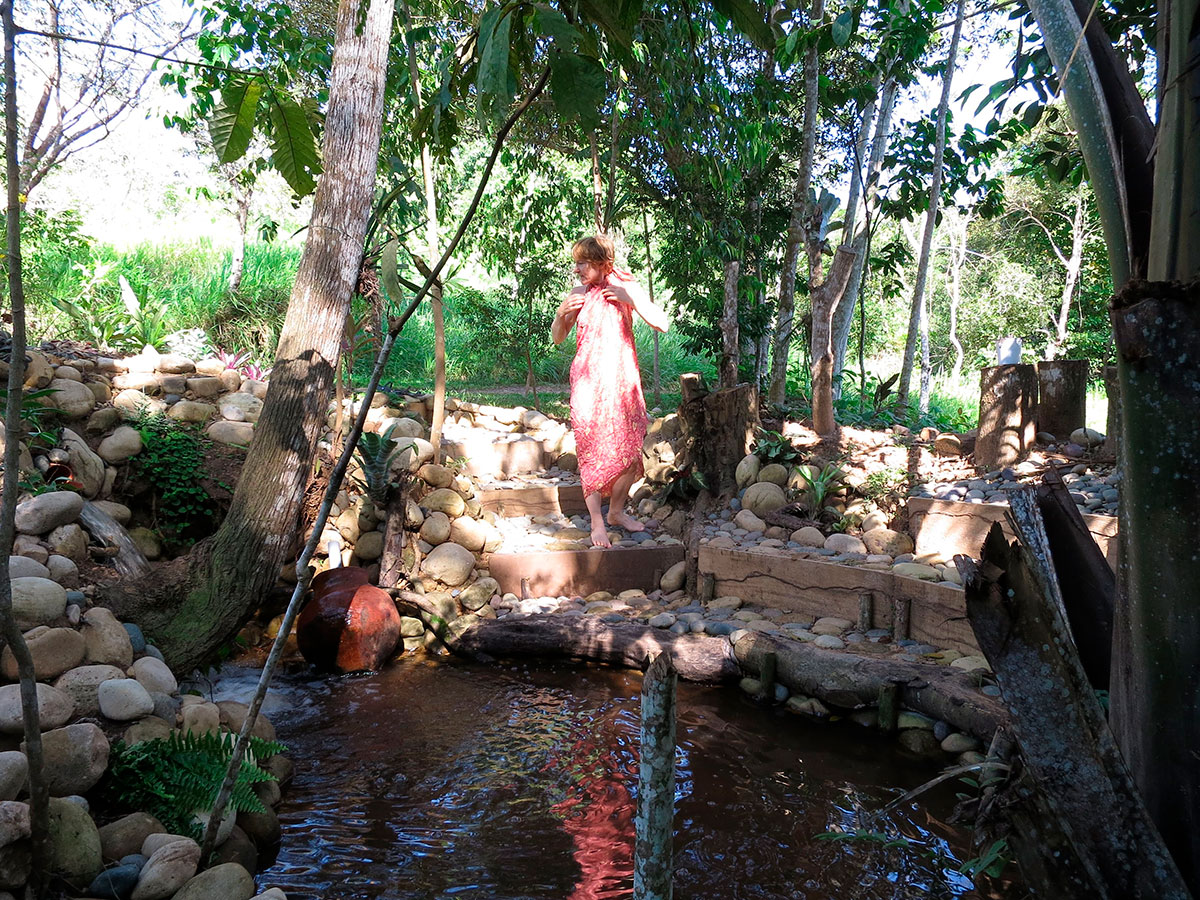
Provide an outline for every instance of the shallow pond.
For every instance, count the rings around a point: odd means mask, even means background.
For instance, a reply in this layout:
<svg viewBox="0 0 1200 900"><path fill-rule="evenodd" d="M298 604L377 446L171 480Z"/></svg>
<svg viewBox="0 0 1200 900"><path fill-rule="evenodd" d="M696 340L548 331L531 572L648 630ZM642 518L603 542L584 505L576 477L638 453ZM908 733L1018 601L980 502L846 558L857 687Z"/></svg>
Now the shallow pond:
<svg viewBox="0 0 1200 900"><path fill-rule="evenodd" d="M276 864L260 875L259 884L284 888L290 900L400 900L404 898L535 898L585 900L631 896L640 678L636 673L569 667L500 668L405 659L377 675L313 680L291 675L278 678L267 708L297 767L280 809L284 841ZM757 707L737 691L679 684L674 897L678 900L981 897L955 868L971 855L962 835L941 820L954 801L951 792L928 794L880 819L863 817L936 773L929 765L905 761L894 742L853 725L820 723ZM858 827L911 837L921 852L874 843L818 840L815 834ZM245 698L253 687L246 674L223 681L218 693Z"/></svg>

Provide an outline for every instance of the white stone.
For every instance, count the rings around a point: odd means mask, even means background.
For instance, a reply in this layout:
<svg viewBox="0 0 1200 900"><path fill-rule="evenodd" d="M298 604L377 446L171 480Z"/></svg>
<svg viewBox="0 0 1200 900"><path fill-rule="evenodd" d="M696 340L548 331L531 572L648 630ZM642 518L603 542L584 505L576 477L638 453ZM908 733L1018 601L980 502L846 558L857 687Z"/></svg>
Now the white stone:
<svg viewBox="0 0 1200 900"><path fill-rule="evenodd" d="M755 481L761 466L761 462L755 454L748 454L739 463L735 471L735 477L736 483L739 489L747 486Z"/></svg>
<svg viewBox="0 0 1200 900"><path fill-rule="evenodd" d="M209 438L219 443L242 446L247 446L252 442L254 435L254 426L248 422L223 421L215 421L207 428L206 433Z"/></svg>
<svg viewBox="0 0 1200 900"><path fill-rule="evenodd" d="M434 548L421 564L422 573L453 588L460 585L469 578L475 563L474 553L459 545L448 541Z"/></svg>
<svg viewBox="0 0 1200 900"><path fill-rule="evenodd" d="M75 480L79 483L81 492L85 498L94 498L100 493L105 481L105 463L87 444L80 436L70 429L64 427L60 440L61 446L68 450Z"/></svg>
<svg viewBox="0 0 1200 900"><path fill-rule="evenodd" d="M46 397L46 405L60 411L68 418L80 418L91 413L96 406L96 397L90 389L78 381L59 378L54 378L47 388L55 392Z"/></svg>
<svg viewBox="0 0 1200 900"><path fill-rule="evenodd" d="M35 577L49 579L51 575L48 567L26 556L9 556L10 578Z"/></svg>
<svg viewBox="0 0 1200 900"><path fill-rule="evenodd" d="M785 505L787 501L783 488L778 485L768 482L756 482L746 489L742 499L743 507L760 516L778 509Z"/></svg>
<svg viewBox="0 0 1200 900"><path fill-rule="evenodd" d="M155 704L146 689L135 679L122 678L105 681L98 686L98 697L101 713L107 718L117 721L131 721L153 713Z"/></svg>
<svg viewBox="0 0 1200 900"><path fill-rule="evenodd" d="M51 579L66 588L76 588L79 584L79 568L71 558L58 554L49 555L47 566Z"/></svg>
<svg viewBox="0 0 1200 900"><path fill-rule="evenodd" d="M107 514L116 521L119 525L128 525L132 518L131 510L123 504L114 501L100 500L92 501L94 507Z"/></svg>
<svg viewBox="0 0 1200 900"><path fill-rule="evenodd" d="M451 541L462 546L471 551L477 552L482 550L486 542L488 535L485 525L482 521L465 516L452 520L449 537Z"/></svg>
<svg viewBox="0 0 1200 900"><path fill-rule="evenodd" d="M81 630L86 643L86 659L89 664L111 665L123 668L129 666L133 659L132 643L128 632L111 611L103 607L93 607L83 614L83 625Z"/></svg>
<svg viewBox="0 0 1200 900"><path fill-rule="evenodd" d="M228 394L221 398L220 407L222 415L226 415L226 408L231 407L240 410L244 417L241 421L256 422L261 414L263 402L251 394L238 391Z"/></svg>
<svg viewBox="0 0 1200 900"><path fill-rule="evenodd" d="M171 406L168 411L168 416L173 420L190 423L204 423L216 413L216 407L207 403L185 399L179 401Z"/></svg>
<svg viewBox="0 0 1200 900"><path fill-rule="evenodd" d="M748 509L743 509L738 512L734 518L734 523L740 528L752 533L760 533L765 531L767 526L764 521Z"/></svg>
<svg viewBox="0 0 1200 900"><path fill-rule="evenodd" d="M840 553L867 553L867 547L861 539L851 535L840 533L834 533L824 540L824 548Z"/></svg>
<svg viewBox="0 0 1200 900"><path fill-rule="evenodd" d="M144 656L135 661L128 673L135 679L149 692L157 692L167 694L175 694L178 690L177 680L166 663L151 656Z"/></svg>
<svg viewBox="0 0 1200 900"><path fill-rule="evenodd" d="M793 532L790 536L789 540L805 547L824 548L826 537L819 529L813 526L807 526Z"/></svg>

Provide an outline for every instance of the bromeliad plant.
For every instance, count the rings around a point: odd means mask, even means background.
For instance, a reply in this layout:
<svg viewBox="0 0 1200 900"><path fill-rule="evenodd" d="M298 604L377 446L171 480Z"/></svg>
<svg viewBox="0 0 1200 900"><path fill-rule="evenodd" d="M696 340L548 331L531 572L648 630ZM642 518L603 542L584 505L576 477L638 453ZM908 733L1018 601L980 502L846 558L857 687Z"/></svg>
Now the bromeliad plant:
<svg viewBox="0 0 1200 900"><path fill-rule="evenodd" d="M838 462L830 462L823 467L807 464L796 467L795 472L800 476L801 484L799 501L805 504L814 518L820 517L828 508L826 502L841 486L847 474ZM840 512L832 511L840 518Z"/></svg>
<svg viewBox="0 0 1200 900"><path fill-rule="evenodd" d="M353 479L367 492L368 497L380 507L387 502L389 492L394 485L391 476L391 465L394 458L405 450L416 448L413 442L400 447L392 440L392 435L397 425L393 424L381 433L363 432L355 449L355 457L362 469L362 477Z"/></svg>
<svg viewBox="0 0 1200 900"><path fill-rule="evenodd" d="M154 816L172 833L188 835L200 841L207 810L212 808L232 754L235 735L209 732L199 735L189 731L131 745L118 741L112 746L108 768L99 789L101 798L117 809L146 812ZM247 755L239 769L230 804L237 811L265 813L265 808L253 789L254 784L278 780L256 763L286 750L284 745L251 737Z"/></svg>

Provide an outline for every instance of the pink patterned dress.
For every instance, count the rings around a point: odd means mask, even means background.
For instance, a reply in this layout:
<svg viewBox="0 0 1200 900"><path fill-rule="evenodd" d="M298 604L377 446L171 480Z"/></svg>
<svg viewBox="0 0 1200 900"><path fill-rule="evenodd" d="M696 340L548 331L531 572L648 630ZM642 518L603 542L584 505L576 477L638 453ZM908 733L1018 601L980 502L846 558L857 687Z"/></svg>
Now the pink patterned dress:
<svg viewBox="0 0 1200 900"><path fill-rule="evenodd" d="M647 416L632 330L632 308L624 303L605 300L601 292L606 285L590 287L576 321L577 349L571 368L571 421L576 440L579 470L585 495L598 492L603 496L611 494L613 482L632 466L636 477L643 475L642 448L647 429ZM633 278L626 273L614 271L606 283L619 283Z"/></svg>

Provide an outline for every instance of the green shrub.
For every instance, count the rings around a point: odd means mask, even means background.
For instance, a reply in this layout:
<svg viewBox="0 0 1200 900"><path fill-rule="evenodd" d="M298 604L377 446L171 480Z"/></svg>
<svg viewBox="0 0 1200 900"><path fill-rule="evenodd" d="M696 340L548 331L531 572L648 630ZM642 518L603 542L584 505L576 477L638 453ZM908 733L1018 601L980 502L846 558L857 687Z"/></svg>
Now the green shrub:
<svg viewBox="0 0 1200 900"><path fill-rule="evenodd" d="M211 525L216 513L212 499L199 483L204 474L205 441L195 429L183 427L161 414L147 414L134 419L134 424L142 438L144 450L133 459L135 473L147 480L155 492L155 523L164 536L177 543L189 544Z"/></svg>

